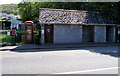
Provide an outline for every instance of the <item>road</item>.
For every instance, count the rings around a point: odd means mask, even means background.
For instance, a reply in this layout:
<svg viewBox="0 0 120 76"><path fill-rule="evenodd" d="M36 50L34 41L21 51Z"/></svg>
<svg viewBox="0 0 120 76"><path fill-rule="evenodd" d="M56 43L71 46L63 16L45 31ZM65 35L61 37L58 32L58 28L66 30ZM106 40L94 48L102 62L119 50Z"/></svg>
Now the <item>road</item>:
<svg viewBox="0 0 120 76"><path fill-rule="evenodd" d="M116 46L111 46L109 47L88 47L72 49L56 49L47 51L49 50L45 49L47 50L40 50L36 52L34 52L35 49L31 51L27 50L20 52L20 50L18 51L2 51L2 74L118 74L118 56L117 58L118 51L118 47ZM37 48L36 50L38 50Z"/></svg>

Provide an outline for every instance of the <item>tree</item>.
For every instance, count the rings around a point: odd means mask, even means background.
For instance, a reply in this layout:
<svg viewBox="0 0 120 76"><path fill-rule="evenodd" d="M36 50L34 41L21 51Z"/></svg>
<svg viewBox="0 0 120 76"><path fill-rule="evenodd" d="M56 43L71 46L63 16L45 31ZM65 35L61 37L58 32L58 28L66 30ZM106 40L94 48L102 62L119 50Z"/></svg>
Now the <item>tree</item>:
<svg viewBox="0 0 120 76"><path fill-rule="evenodd" d="M29 20L33 20L32 13L32 6L31 8L32 4L33 3L27 2L23 2L25 3L19 3L18 5L19 11L19 15L20 13L22 20L23 18L23 21Z"/></svg>
<svg viewBox="0 0 120 76"><path fill-rule="evenodd" d="M120 11L119 5L120 7L120 1L119 3L115 2L31 2L33 3L28 2L25 2L21 3L18 5L20 14L22 18L24 21L29 20L31 20L37 22L39 19L39 8L49 8L60 9L64 9L77 10L92 11L96 11L105 12L105 13L110 15L114 17L114 18L120 22L120 17L119 12L120 14L119 9Z"/></svg>

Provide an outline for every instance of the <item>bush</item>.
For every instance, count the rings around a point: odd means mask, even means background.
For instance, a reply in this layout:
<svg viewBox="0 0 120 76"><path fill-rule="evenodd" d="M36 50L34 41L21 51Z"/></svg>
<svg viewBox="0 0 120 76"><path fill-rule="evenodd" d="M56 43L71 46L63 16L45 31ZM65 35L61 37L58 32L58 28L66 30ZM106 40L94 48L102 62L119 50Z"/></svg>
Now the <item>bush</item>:
<svg viewBox="0 0 120 76"><path fill-rule="evenodd" d="M0 36L0 40L2 40L2 43L7 42L7 43L11 43L12 41L12 36L7 35L5 34L1 34Z"/></svg>

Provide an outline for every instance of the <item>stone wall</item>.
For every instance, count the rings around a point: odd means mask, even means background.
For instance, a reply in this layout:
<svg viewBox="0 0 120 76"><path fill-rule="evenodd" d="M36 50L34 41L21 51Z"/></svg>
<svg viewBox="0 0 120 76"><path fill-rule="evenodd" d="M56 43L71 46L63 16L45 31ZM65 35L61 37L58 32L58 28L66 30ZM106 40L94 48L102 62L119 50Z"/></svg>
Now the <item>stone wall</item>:
<svg viewBox="0 0 120 76"><path fill-rule="evenodd" d="M54 43L78 43L82 42L82 26L78 25L54 25Z"/></svg>
<svg viewBox="0 0 120 76"><path fill-rule="evenodd" d="M94 29L94 42L106 42L106 26L95 26Z"/></svg>

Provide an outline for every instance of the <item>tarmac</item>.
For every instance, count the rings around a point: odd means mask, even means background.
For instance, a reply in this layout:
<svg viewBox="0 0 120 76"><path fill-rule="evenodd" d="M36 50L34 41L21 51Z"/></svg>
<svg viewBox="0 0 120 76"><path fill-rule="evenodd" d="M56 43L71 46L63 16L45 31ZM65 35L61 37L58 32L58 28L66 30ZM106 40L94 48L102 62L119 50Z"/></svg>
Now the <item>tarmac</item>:
<svg viewBox="0 0 120 76"><path fill-rule="evenodd" d="M89 47L101 47L114 46L120 46L120 43L81 43L77 44L47 44L43 45L29 44L16 44L16 46L5 46L0 48L0 51L4 51L8 50L12 51L17 50L27 50L40 49L60 49L71 48L75 49L74 48Z"/></svg>

